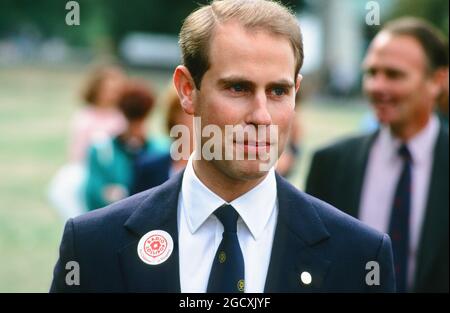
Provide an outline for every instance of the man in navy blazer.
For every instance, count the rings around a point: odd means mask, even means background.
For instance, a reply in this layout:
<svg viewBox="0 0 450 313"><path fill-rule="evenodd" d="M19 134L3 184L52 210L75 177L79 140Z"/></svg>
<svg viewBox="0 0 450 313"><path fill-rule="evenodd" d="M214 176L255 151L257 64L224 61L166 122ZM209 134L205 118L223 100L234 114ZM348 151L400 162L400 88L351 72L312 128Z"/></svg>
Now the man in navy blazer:
<svg viewBox="0 0 450 313"><path fill-rule="evenodd" d="M449 140L448 127L441 124L433 112L435 102L448 70L448 40L436 29L422 20L411 18L400 18L385 25L372 42L365 58L363 87L381 127L373 133L341 140L317 151L313 157L305 191L327 202L381 231L388 231L396 209L395 190L400 177L401 158L396 155L396 150L402 144L409 148L412 161L412 178L410 191L411 203L407 220L406 236L399 236L408 250L408 258L403 262L408 271L405 292L434 292L449 293ZM399 233L391 229L392 234ZM394 260L397 253L394 248ZM397 291L401 291L398 282ZM396 275L397 280L402 276Z"/></svg>
<svg viewBox="0 0 450 313"><path fill-rule="evenodd" d="M198 146L190 157L186 169L163 184L106 207L67 221L51 288L52 292L392 292L395 288L391 243L389 237L372 229L328 204L299 191L274 172L273 165L283 151L294 116L295 95L301 80L299 73L303 60L303 49L300 30L294 15L276 2L260 0L227 0L214 2L192 13L184 22L180 35L183 64L176 68L173 79L184 111L201 120L201 126L195 133ZM227 136L228 126L239 126L246 131L243 136Z"/></svg>
<svg viewBox="0 0 450 313"><path fill-rule="evenodd" d="M56 292L180 292L177 216L177 203L183 173L180 173L162 185L120 201L104 209L97 210L68 221L64 233L60 251L60 258L56 266L51 291ZM282 177L277 174L277 188L279 204L279 214L264 292L394 292L394 282L390 241L387 235L380 234L331 206L296 189ZM141 261L136 253L138 241L144 234L153 229L161 229L172 235L174 242L174 251L167 261L157 266L150 266ZM80 285L66 285L66 275L71 271L64 269L67 263L74 260L78 262L80 270ZM372 268L366 269L366 263L374 260L380 265L380 285L367 285L366 278ZM300 275L305 271L311 273L312 279L311 284L302 283Z"/></svg>

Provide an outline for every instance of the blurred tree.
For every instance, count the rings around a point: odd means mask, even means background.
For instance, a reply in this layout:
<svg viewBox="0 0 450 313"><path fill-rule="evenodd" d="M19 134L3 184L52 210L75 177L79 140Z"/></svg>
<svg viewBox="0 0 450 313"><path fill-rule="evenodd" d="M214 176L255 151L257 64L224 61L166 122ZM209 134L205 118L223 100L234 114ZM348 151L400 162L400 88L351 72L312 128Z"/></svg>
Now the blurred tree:
<svg viewBox="0 0 450 313"><path fill-rule="evenodd" d="M410 15L423 18L427 20L443 31L447 36L449 33L449 1L447 0L397 0L389 19L391 19L407 15Z"/></svg>
<svg viewBox="0 0 450 313"><path fill-rule="evenodd" d="M210 3L210 0L197 0L181 1L169 0L165 1L157 0L134 0L125 2L124 0L108 0L108 14L111 25L112 34L117 43L125 34L131 31L145 31L150 32L172 34L177 35L184 20L192 11L200 6ZM294 10L298 10L304 6L304 0L285 0L280 1Z"/></svg>
<svg viewBox="0 0 450 313"><path fill-rule="evenodd" d="M70 44L94 46L108 42L114 46L129 32L135 31L171 34L177 35L185 17L200 5L209 3L211 0L191 0L185 1L165 0L77 0L80 7L80 18L81 24L77 26L69 26L65 24L65 17L68 12L64 7L69 0L0 0L0 37L19 35L24 28L31 29L40 37L45 38L57 36L66 39ZM283 2L294 10L300 10L304 5L305 0L284 0Z"/></svg>
<svg viewBox="0 0 450 313"><path fill-rule="evenodd" d="M65 22L65 17L68 12L64 7L68 1L54 0L45 0L41 1L29 0L0 0L0 37L11 36L24 35L24 33L32 32L41 38L55 37L61 37L66 39L69 43L81 45L86 45L91 43L92 36L108 33L106 21L102 16L104 2L100 1L78 0L80 6L81 26L68 26Z"/></svg>
<svg viewBox="0 0 450 313"><path fill-rule="evenodd" d="M383 25L385 23L393 19L405 16L411 16L423 18L441 30L447 37L449 33L449 0L392 0L389 7L389 10L386 15L382 15L382 25L378 26L369 26L364 24L363 30L365 39L365 50Z"/></svg>

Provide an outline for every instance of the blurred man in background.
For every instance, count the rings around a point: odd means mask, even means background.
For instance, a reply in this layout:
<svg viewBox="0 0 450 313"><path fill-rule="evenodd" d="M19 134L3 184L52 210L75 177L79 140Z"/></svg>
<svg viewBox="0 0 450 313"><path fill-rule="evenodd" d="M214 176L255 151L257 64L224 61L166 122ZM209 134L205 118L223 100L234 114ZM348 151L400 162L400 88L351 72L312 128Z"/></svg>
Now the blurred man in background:
<svg viewBox="0 0 450 313"><path fill-rule="evenodd" d="M305 191L334 205L380 231L388 232L392 239L398 292L434 292L449 292L449 202L448 191L449 185L448 128L440 123L434 112L437 99L442 90L443 81L448 65L448 42L437 30L423 21L411 18L403 18L387 24L371 43L363 64L364 72L363 86L382 128L370 135L347 139L320 150L314 155Z"/></svg>

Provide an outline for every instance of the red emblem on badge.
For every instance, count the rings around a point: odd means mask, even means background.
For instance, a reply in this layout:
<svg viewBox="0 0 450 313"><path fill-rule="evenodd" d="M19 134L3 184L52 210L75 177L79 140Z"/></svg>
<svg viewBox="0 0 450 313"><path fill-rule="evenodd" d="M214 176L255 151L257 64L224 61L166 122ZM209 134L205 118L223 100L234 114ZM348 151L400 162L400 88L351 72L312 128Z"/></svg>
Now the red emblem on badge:
<svg viewBox="0 0 450 313"><path fill-rule="evenodd" d="M149 256L155 258L163 254L165 251L167 247L167 240L161 235L152 235L146 239L144 246L144 252Z"/></svg>

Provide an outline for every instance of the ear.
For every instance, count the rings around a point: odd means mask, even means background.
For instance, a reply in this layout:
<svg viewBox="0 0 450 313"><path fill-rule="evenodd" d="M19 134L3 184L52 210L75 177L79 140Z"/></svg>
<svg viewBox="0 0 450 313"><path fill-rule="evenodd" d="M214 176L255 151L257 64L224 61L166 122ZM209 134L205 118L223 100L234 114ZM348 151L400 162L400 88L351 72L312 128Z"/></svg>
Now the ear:
<svg viewBox="0 0 450 313"><path fill-rule="evenodd" d="M179 65L175 70L173 76L173 83L176 89L182 107L185 112L190 115L194 115L194 108L193 101L195 90L195 85L192 77L189 71L185 66Z"/></svg>
<svg viewBox="0 0 450 313"><path fill-rule="evenodd" d="M432 88L433 94L436 98L437 97L442 94L441 93L445 92L445 88L448 88L448 83L449 71L448 67L441 67L436 70L432 76Z"/></svg>
<svg viewBox="0 0 450 313"><path fill-rule="evenodd" d="M302 79L303 79L303 76L300 74L298 74L297 79L295 85L295 93L297 93L300 87Z"/></svg>

